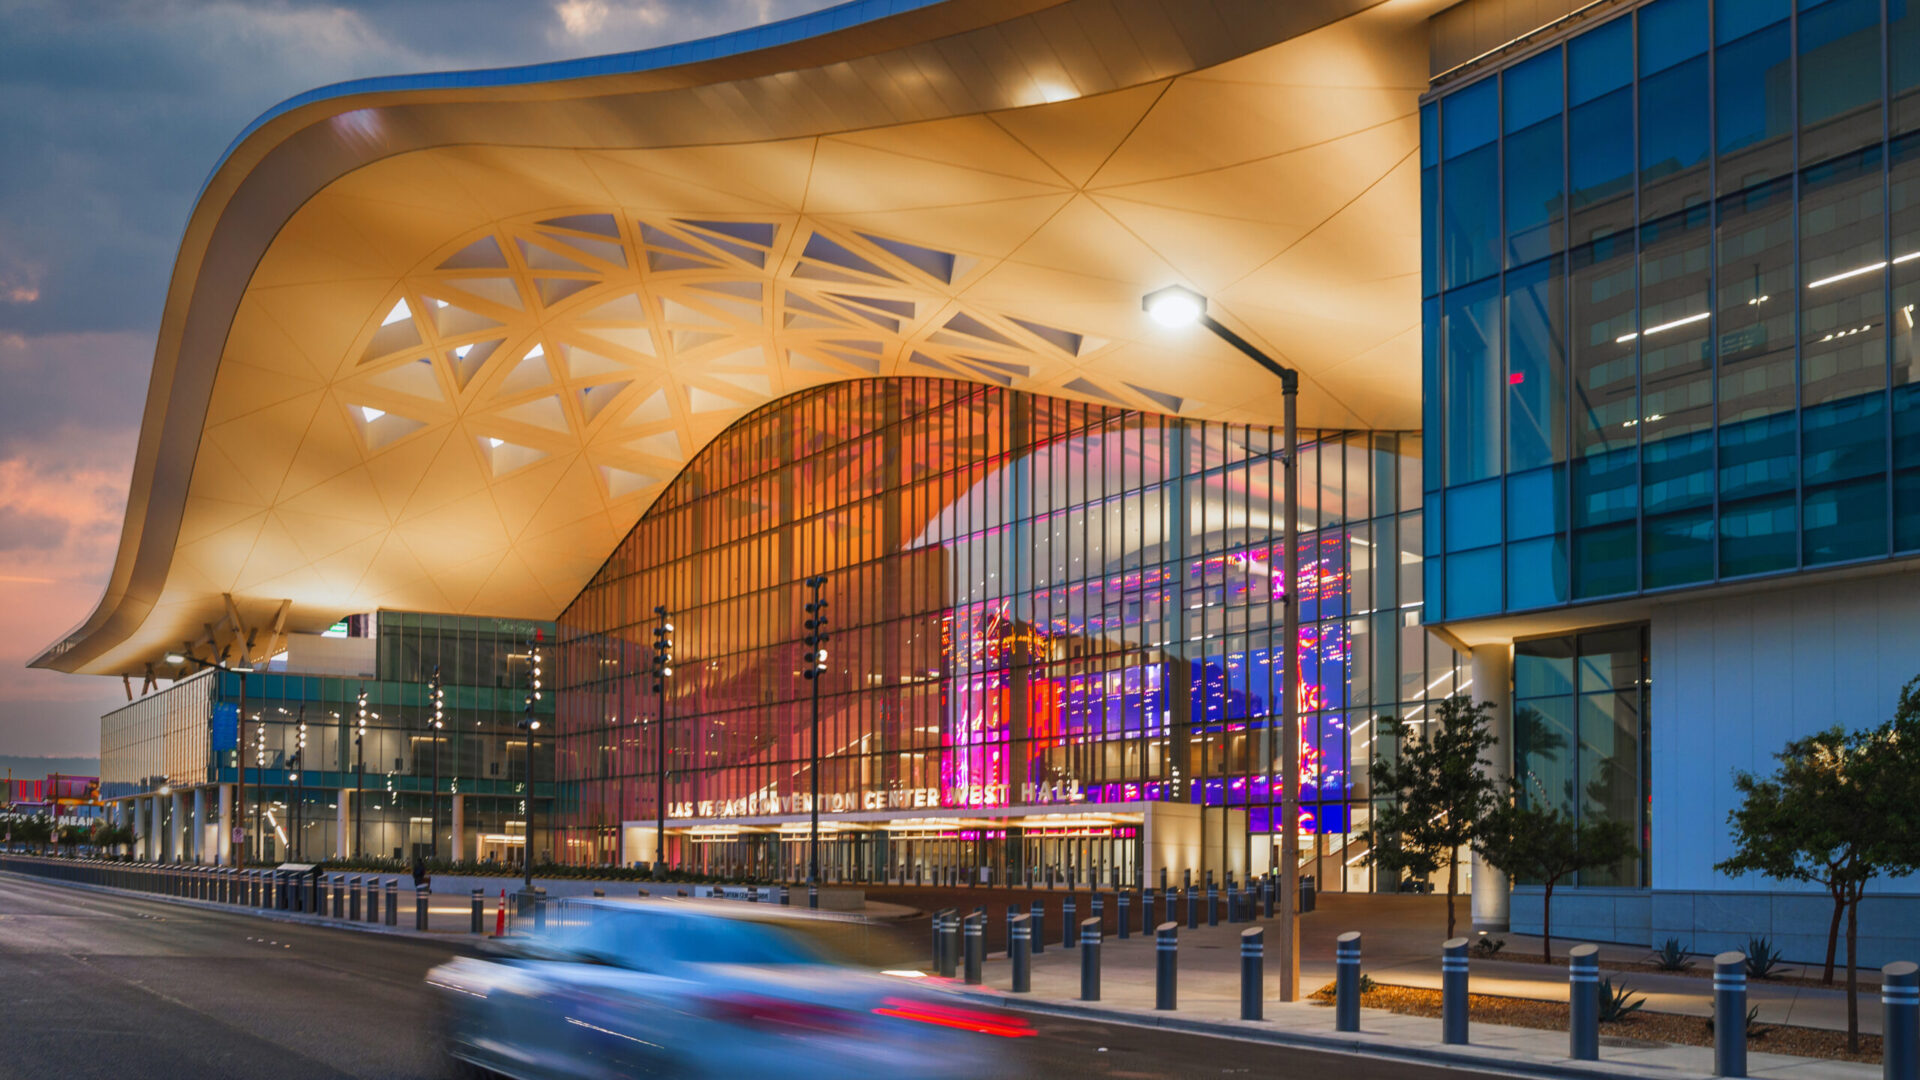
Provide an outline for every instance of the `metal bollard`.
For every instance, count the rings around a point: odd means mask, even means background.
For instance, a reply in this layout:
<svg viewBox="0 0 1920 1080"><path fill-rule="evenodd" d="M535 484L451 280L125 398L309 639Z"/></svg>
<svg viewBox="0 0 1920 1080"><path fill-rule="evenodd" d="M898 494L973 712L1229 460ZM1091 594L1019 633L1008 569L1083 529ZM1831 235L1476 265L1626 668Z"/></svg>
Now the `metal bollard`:
<svg viewBox="0 0 1920 1080"><path fill-rule="evenodd" d="M1080 927L1080 941L1081 1001L1100 1001L1100 955L1101 939L1098 921L1090 918L1083 921Z"/></svg>
<svg viewBox="0 0 1920 1080"><path fill-rule="evenodd" d="M1104 933L1104 900L1097 890L1091 894L1089 915L1101 925Z"/></svg>
<svg viewBox="0 0 1920 1080"><path fill-rule="evenodd" d="M1185 890L1186 921L1188 929L1197 929L1199 925L1200 911L1198 887L1189 883Z"/></svg>
<svg viewBox="0 0 1920 1080"><path fill-rule="evenodd" d="M1469 975L1468 938L1456 937L1444 941L1441 963L1443 1043L1450 1045L1466 1045L1469 1041Z"/></svg>
<svg viewBox="0 0 1920 1080"><path fill-rule="evenodd" d="M485 889L476 888L471 890L470 932L477 935L484 933L484 919Z"/></svg>
<svg viewBox="0 0 1920 1080"><path fill-rule="evenodd" d="M1035 955L1040 955L1044 953L1045 931L1045 910L1042 901L1033 900L1030 907L1030 935L1032 950Z"/></svg>
<svg viewBox="0 0 1920 1080"><path fill-rule="evenodd" d="M534 892L534 932L544 932L546 925L546 905L547 899L545 887L535 887Z"/></svg>
<svg viewBox="0 0 1920 1080"><path fill-rule="evenodd" d="M1275 896L1276 888L1270 877L1263 883L1262 894L1264 905L1264 913L1266 918L1270 919L1274 917Z"/></svg>
<svg viewBox="0 0 1920 1080"><path fill-rule="evenodd" d="M333 875L332 880L332 916L336 919L344 918L345 908L344 877L340 875Z"/></svg>
<svg viewBox="0 0 1920 1080"><path fill-rule="evenodd" d="M1743 1077L1747 1076L1746 1045L1747 983L1744 953L1736 950L1717 954L1714 959L1714 1074L1723 1077Z"/></svg>
<svg viewBox="0 0 1920 1080"><path fill-rule="evenodd" d="M1576 1060L1598 1060L1598 946L1584 943L1569 950L1569 1056Z"/></svg>
<svg viewBox="0 0 1920 1080"><path fill-rule="evenodd" d="M1883 1080L1911 1080L1920 1064L1920 965L1904 961L1887 964L1882 968L1883 1038Z"/></svg>
<svg viewBox="0 0 1920 1080"><path fill-rule="evenodd" d="M1355 931L1342 933L1336 940L1336 992L1335 996L1336 1030L1342 1032L1355 1032L1359 1030L1359 1019L1361 988L1362 933Z"/></svg>
<svg viewBox="0 0 1920 1080"><path fill-rule="evenodd" d="M430 912L429 907L430 890L425 886L416 886L415 930L423 932L428 929Z"/></svg>
<svg viewBox="0 0 1920 1080"><path fill-rule="evenodd" d="M1177 940L1178 922L1168 921L1158 925L1156 932L1156 1010L1173 1011L1177 1006Z"/></svg>
<svg viewBox="0 0 1920 1080"><path fill-rule="evenodd" d="M779 899L780 906L790 906L790 890L788 886L784 884L780 886Z"/></svg>
<svg viewBox="0 0 1920 1080"><path fill-rule="evenodd" d="M1130 892L1122 891L1118 894L1117 903L1117 916L1118 936L1122 941L1130 938Z"/></svg>
<svg viewBox="0 0 1920 1080"><path fill-rule="evenodd" d="M1254 927L1241 931L1241 1020L1262 1020L1262 995L1264 940L1264 928Z"/></svg>
<svg viewBox="0 0 1920 1080"><path fill-rule="evenodd" d="M348 890L349 898L348 917L349 921L358 922L361 917L361 877L353 876L348 879Z"/></svg>
<svg viewBox="0 0 1920 1080"><path fill-rule="evenodd" d="M398 879L387 879L385 886L385 926L397 926L398 884Z"/></svg>
<svg viewBox="0 0 1920 1080"><path fill-rule="evenodd" d="M960 962L961 942L961 917L956 910L949 909L945 916L942 928L941 966L939 974L950 979L955 976Z"/></svg>
<svg viewBox="0 0 1920 1080"><path fill-rule="evenodd" d="M1210 927L1219 925L1219 889L1218 885L1210 881L1207 886L1207 920Z"/></svg>
<svg viewBox="0 0 1920 1080"><path fill-rule="evenodd" d="M982 981L982 966L984 958L984 940L985 918L984 913L976 912L966 916L964 928L964 982L968 985L980 985Z"/></svg>
<svg viewBox="0 0 1920 1080"><path fill-rule="evenodd" d="M811 909L817 909L819 904L817 883L809 881L808 886L808 907Z"/></svg>
<svg viewBox="0 0 1920 1080"><path fill-rule="evenodd" d="M603 887L595 887L592 891L592 895L596 898L605 898L605 891Z"/></svg>
<svg viewBox="0 0 1920 1080"><path fill-rule="evenodd" d="M1227 915L1229 924L1234 924L1242 921L1241 912L1241 892L1237 881L1229 879L1227 891Z"/></svg>
<svg viewBox="0 0 1920 1080"><path fill-rule="evenodd" d="M1157 912L1158 906L1153 888L1149 886L1142 891L1142 920L1141 931L1143 935L1154 934L1154 928L1158 923Z"/></svg>
<svg viewBox="0 0 1920 1080"><path fill-rule="evenodd" d="M944 974L945 967L944 954L945 938L945 920L954 910L949 908L935 910L931 922L931 965L936 974Z"/></svg>
<svg viewBox="0 0 1920 1080"><path fill-rule="evenodd" d="M380 885L377 876L367 878L367 907L366 922L371 923L376 923L380 921Z"/></svg>
<svg viewBox="0 0 1920 1080"><path fill-rule="evenodd" d="M1030 916L1023 913L1013 916L1010 922L1009 933L1009 954L1012 971L1012 993L1029 993L1031 988L1032 929Z"/></svg>
<svg viewBox="0 0 1920 1080"><path fill-rule="evenodd" d="M1063 901L1063 931L1062 948L1071 949L1075 947L1078 930L1076 923L1076 901L1070 890Z"/></svg>
<svg viewBox="0 0 1920 1080"><path fill-rule="evenodd" d="M290 873L282 871L273 873L278 911L299 910L292 905L297 898L297 890L292 888L294 883Z"/></svg>

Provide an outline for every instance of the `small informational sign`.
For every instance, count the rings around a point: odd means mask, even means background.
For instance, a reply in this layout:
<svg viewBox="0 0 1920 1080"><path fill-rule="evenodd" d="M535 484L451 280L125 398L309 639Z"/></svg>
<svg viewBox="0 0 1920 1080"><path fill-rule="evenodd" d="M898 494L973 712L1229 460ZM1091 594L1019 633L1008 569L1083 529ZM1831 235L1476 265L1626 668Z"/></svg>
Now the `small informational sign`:
<svg viewBox="0 0 1920 1080"><path fill-rule="evenodd" d="M215 752L233 751L238 749L239 721L239 709L237 703L221 702L215 704L211 731L212 747Z"/></svg>
<svg viewBox="0 0 1920 1080"><path fill-rule="evenodd" d="M245 830L243 826L236 825L231 830L231 840L232 844L237 846L244 845L245 841Z"/></svg>

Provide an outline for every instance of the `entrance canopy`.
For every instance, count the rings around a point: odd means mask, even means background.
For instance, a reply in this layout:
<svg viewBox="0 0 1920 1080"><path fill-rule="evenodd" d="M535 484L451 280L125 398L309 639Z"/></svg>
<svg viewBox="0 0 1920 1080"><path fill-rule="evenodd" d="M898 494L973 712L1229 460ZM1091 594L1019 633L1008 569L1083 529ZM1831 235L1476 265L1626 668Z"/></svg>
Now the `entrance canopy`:
<svg viewBox="0 0 1920 1080"><path fill-rule="evenodd" d="M1261 424L1279 422L1279 384L1211 336L1156 327L1139 310L1144 291L1179 282L1210 296L1215 315L1302 373L1301 423L1312 428L1419 426L1419 225L1417 97L1427 84L1426 20L1439 1L950 0L936 4L861 2L703 43L534 68L369 80L303 94L255 121L212 174L189 221L168 295L121 545L99 608L33 664L78 673L175 675L170 652L261 659L278 633L323 630L343 614L387 607L548 619L561 610L692 454L751 409L818 382L896 375L943 376L1160 413Z"/></svg>

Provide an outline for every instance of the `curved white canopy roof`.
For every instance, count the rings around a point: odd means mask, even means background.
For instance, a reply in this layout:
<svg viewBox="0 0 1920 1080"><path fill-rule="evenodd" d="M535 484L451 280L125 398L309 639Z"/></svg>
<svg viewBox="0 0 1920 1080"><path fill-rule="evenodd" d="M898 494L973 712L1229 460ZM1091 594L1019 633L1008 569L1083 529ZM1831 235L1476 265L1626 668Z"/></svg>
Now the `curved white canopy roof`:
<svg viewBox="0 0 1920 1080"><path fill-rule="evenodd" d="M1211 296L1216 315L1302 374L1302 425L1406 429L1419 426L1419 215L1416 100L1425 85L1427 0L1215 0L952 0L872 19L890 5L866 0L780 25L674 49L511 71L376 80L303 95L255 122L212 175L190 220L168 296L119 556L98 610L34 665L100 674L136 673L189 641L259 657L277 630L320 630L344 613L387 607L549 618L563 608L687 458L746 411L810 384L880 375L942 375L1145 410L1243 422L1278 423L1279 384L1217 339L1158 328L1139 311L1142 292L1177 281Z"/></svg>

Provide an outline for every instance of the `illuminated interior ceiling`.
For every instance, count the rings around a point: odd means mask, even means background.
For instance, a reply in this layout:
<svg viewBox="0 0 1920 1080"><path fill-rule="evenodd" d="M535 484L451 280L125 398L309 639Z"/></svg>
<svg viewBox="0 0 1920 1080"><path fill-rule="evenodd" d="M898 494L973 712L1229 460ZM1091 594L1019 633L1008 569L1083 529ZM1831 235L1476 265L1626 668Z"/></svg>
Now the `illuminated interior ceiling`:
<svg viewBox="0 0 1920 1080"><path fill-rule="evenodd" d="M136 675L185 643L259 657L278 631L322 630L344 613L390 608L549 618L564 607L687 459L745 412L809 385L876 375L946 376L1109 405L1208 419L1278 424L1278 382L1204 331L1160 329L1139 310L1142 292L1177 281L1209 295L1216 315L1302 374L1301 425L1310 428L1412 429L1419 424L1419 208L1416 106L1427 66L1425 21L1439 0L1220 0L1200 12L1179 0L952 0L767 48L674 64L672 50L521 71L374 81L303 96L255 123L210 179L187 229L168 300L119 557L98 610L33 663L66 671Z"/></svg>

